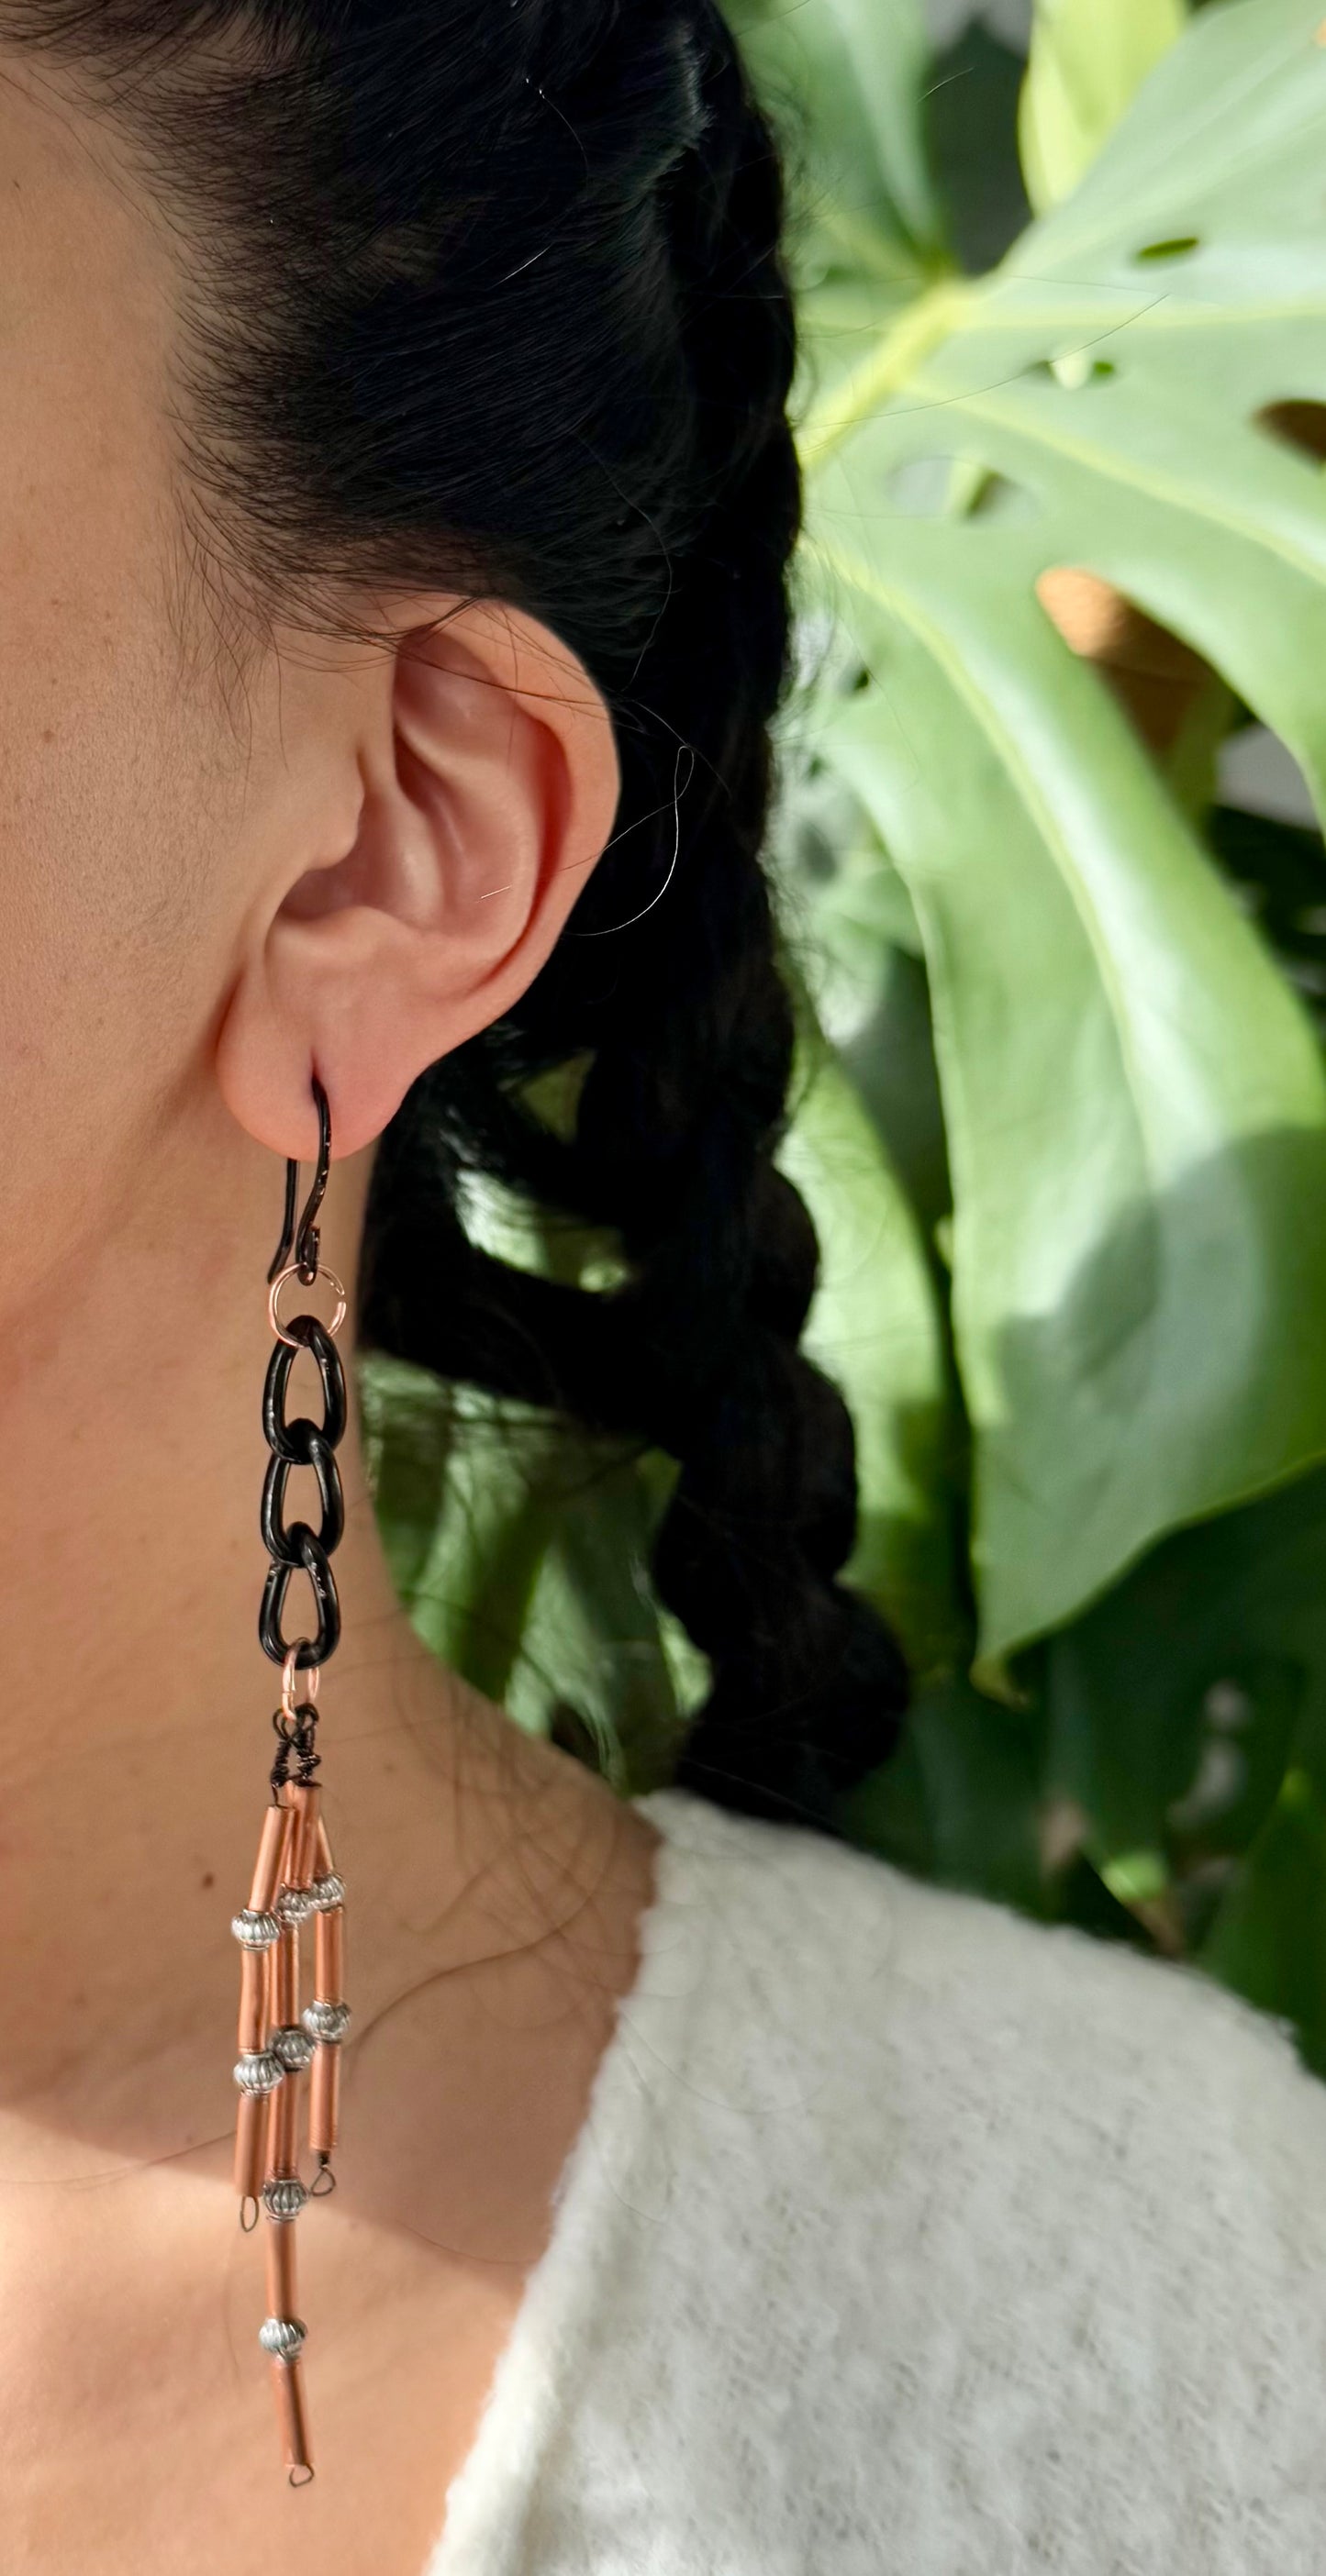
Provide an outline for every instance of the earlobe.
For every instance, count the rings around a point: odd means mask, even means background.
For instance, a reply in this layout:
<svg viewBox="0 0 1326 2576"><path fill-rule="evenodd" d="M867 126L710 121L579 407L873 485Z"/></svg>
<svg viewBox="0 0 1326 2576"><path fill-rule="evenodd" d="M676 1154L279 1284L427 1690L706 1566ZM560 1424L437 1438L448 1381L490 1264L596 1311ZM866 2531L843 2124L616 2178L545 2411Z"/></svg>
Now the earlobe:
<svg viewBox="0 0 1326 2576"><path fill-rule="evenodd" d="M479 601L427 629L416 623L346 713L362 730L357 752L363 787L352 846L338 858L290 866L236 985L217 1041L218 1082L239 1122L276 1152L306 1156L315 1148L308 1079L315 1064L329 1095L335 1155L351 1154L380 1134L419 1072L510 1009L543 965L611 832L621 783L610 713L580 661L540 622L499 602Z"/></svg>

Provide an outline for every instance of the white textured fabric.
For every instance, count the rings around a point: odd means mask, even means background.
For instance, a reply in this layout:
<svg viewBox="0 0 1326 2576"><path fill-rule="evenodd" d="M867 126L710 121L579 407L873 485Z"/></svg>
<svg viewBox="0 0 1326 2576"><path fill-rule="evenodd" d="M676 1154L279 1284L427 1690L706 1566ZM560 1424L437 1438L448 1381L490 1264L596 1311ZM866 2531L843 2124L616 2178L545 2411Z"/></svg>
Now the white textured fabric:
<svg viewBox="0 0 1326 2576"><path fill-rule="evenodd" d="M1326 2565L1326 2088L1303 2070L1282 2030L1187 1970L930 1886L805 1830L737 1816L670 1788L636 1802L664 1834L636 1979L597 2072L589 2113L560 2177L552 2239L531 2277L426 2576L1323 2576Z"/></svg>

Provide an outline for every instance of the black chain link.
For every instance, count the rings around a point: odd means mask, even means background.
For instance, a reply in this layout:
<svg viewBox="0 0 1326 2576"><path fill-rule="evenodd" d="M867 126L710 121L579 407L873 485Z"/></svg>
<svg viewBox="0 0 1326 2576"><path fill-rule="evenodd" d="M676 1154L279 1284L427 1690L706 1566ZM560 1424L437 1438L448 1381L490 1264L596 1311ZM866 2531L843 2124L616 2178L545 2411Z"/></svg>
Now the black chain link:
<svg viewBox="0 0 1326 2576"><path fill-rule="evenodd" d="M334 1338L316 1315L305 1311L283 1322L290 1340L276 1339L267 1370L261 1405L264 1434L272 1453L265 1477L260 1509L260 1531L272 1562L265 1582L258 1624L259 1640L268 1657L282 1666L293 1649L296 1672L320 1666L337 1647L341 1631L339 1599L329 1560L344 1531L344 1499L335 1453L347 1423L346 1381ZM272 1716L279 1747L270 1776L274 1798L287 1778L309 1783L320 1763L315 1741L317 1711L313 1701L302 1701L290 1713L281 1705ZM324 1192L330 1163L330 1114L325 1090L315 1074L311 1083L319 1114L320 1138L317 1171L299 1227L296 1254L297 1274L303 1284L312 1286L318 1274L319 1232L314 1220ZM284 1409L289 1376L299 1346L312 1352L321 1382L323 1414L321 1425L304 1415L287 1422ZM301 1565L310 1577L318 1616L317 1637L286 1641L281 1624L290 1578ZM286 1526L283 1515L286 1486L292 1465L312 1466L318 1485L322 1521L317 1533L303 1519ZM288 1157L285 1212L281 1242L268 1273L269 1286L286 1266L293 1239L298 1162Z"/></svg>

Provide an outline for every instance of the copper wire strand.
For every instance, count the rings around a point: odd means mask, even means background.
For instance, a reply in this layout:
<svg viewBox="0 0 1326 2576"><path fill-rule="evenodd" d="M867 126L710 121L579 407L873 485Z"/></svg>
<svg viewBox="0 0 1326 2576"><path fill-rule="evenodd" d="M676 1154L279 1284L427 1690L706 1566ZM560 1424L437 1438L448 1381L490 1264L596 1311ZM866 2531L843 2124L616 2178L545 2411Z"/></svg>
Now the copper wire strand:
<svg viewBox="0 0 1326 2576"><path fill-rule="evenodd" d="M311 2151L316 2155L318 2170L309 2187L310 2197L327 2197L336 2189L336 2177L331 2160L338 2144L340 2076L339 2043L318 2042L310 2074L309 2123ZM343 2001L343 1963L344 1905L317 1916L314 1941L315 1963L314 1988L315 2000ZM315 1875L334 1875L335 1862L320 1804L316 1828ZM335 1962L336 1977L318 1974L324 1961Z"/></svg>
<svg viewBox="0 0 1326 2576"><path fill-rule="evenodd" d="M306 2485L314 2474L308 2435L306 2392L303 2383L301 2357L297 2355L289 2362L276 2356L271 2357L270 2371L290 2483ZM305 2469L309 2474L301 2479L294 2476L297 2469Z"/></svg>

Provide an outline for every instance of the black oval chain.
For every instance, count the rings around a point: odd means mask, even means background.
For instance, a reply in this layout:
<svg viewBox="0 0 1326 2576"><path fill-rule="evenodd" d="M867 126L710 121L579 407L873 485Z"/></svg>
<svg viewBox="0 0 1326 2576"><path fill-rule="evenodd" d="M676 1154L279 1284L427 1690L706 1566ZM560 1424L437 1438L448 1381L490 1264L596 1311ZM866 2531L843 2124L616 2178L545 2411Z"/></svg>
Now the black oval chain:
<svg viewBox="0 0 1326 2576"><path fill-rule="evenodd" d="M346 1381L334 1337L316 1315L306 1311L284 1320L289 1340L275 1339L263 1389L261 1421L271 1454L261 1497L259 1528L272 1562L265 1581L258 1623L259 1640L270 1659L282 1665L293 1651L296 1671L319 1667L337 1647L341 1631L339 1599L329 1559L344 1531L344 1500L335 1452L347 1423ZM314 1221L324 1193L330 1164L330 1112L325 1090L315 1074L311 1086L318 1109L320 1136L317 1170L295 1238L294 1221L299 1161L288 1157L285 1212L281 1242L267 1274L269 1286L281 1275L294 1243L297 1276L308 1287L318 1278L319 1231ZM274 1798L287 1778L309 1783L320 1761L315 1744L317 1710L313 1701L302 1701L290 1713L278 1706L272 1720L280 1745L270 1774ZM304 1415L287 1422L284 1409L289 1376L299 1346L312 1352L321 1382L323 1419L320 1425ZM287 1641L281 1629L290 1576L302 1566L311 1580L318 1621L316 1637ZM312 1466L318 1484L322 1523L316 1533L306 1521L283 1522L284 1496L293 1465Z"/></svg>

